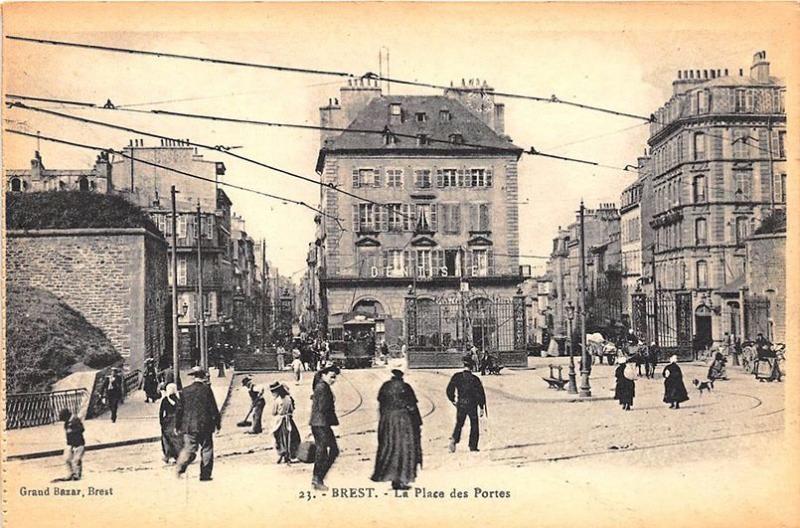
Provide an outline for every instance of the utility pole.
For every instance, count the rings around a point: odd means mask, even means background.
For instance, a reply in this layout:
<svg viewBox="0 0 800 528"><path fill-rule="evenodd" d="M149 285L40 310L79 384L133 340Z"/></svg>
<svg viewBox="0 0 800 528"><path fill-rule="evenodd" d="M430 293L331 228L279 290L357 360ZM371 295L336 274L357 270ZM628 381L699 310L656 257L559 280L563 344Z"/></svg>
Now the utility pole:
<svg viewBox="0 0 800 528"><path fill-rule="evenodd" d="M261 247L262 245L261 280L262 288L261 311L261 347L262 351L266 351L267 336L266 335L266 321L268 293L268 289L269 287L266 280L266 250L265 239L262 239Z"/></svg>
<svg viewBox="0 0 800 528"><path fill-rule="evenodd" d="M590 359L587 348L586 335L586 280L585 257L585 241L584 218L584 203L581 198L579 214L580 216L580 292L581 314L581 334L582 354L581 377L580 397L591 397L591 389L589 379L591 370L590 363Z"/></svg>
<svg viewBox="0 0 800 528"><path fill-rule="evenodd" d="M173 366L174 381L180 389L181 387L179 361L178 322L177 281L177 265L176 242L177 217L176 210L176 188L172 184L171 189L171 256L172 278L172 344Z"/></svg>
<svg viewBox="0 0 800 528"><path fill-rule="evenodd" d="M131 153L130 160L130 183L131 195L133 195L134 191L134 140L132 140L130 144Z"/></svg>
<svg viewBox="0 0 800 528"><path fill-rule="evenodd" d="M203 272L201 242L201 220L202 220L200 203L198 199L195 235L197 239L197 299L197 305L199 314L199 333L200 365L204 370L208 370L208 361L207 350L205 340L205 310L203 294Z"/></svg>

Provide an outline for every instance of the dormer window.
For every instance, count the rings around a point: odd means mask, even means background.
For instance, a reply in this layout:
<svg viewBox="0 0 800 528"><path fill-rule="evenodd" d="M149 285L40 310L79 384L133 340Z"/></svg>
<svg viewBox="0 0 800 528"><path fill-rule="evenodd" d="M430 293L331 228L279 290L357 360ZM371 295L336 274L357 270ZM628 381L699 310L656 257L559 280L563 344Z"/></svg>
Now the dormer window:
<svg viewBox="0 0 800 528"><path fill-rule="evenodd" d="M417 137L417 146L425 146L430 144L429 137L427 134L418 134Z"/></svg>
<svg viewBox="0 0 800 528"><path fill-rule="evenodd" d="M449 137L451 143L457 145L464 144L464 139L462 135L460 134L451 134Z"/></svg>
<svg viewBox="0 0 800 528"><path fill-rule="evenodd" d="M451 121L451 116L452 118L450 111L446 109L441 109L439 115L439 117L440 121L447 122Z"/></svg>
<svg viewBox="0 0 800 528"><path fill-rule="evenodd" d="M401 104L399 103L391 103L390 106L390 115L395 116L400 116L401 114Z"/></svg>
<svg viewBox="0 0 800 528"><path fill-rule="evenodd" d="M384 134L384 144L388 146L397 144L397 137L393 134L389 133L385 133L387 134Z"/></svg>
<svg viewBox="0 0 800 528"><path fill-rule="evenodd" d="M427 114L424 112L417 112L415 115L416 121L419 123L423 123L427 121Z"/></svg>

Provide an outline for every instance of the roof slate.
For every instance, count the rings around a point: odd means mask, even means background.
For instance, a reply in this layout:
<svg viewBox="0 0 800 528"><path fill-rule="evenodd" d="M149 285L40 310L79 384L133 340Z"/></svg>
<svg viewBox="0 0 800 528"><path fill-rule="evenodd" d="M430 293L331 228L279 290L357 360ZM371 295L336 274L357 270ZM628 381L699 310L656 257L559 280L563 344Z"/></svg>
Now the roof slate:
<svg viewBox="0 0 800 528"><path fill-rule="evenodd" d="M460 134L463 138L464 143L485 146L490 149L501 149L519 155L523 150L498 134L457 100L443 96L381 96L371 100L347 128L352 129L383 130L388 126L393 133L411 135L426 134L430 139L448 140L451 134ZM395 145L386 145L384 135L359 132L343 132L330 140L324 149L328 151L347 150L386 150L402 152L410 150L435 152L459 150L474 151L477 147L441 142L431 142L426 145L418 145L417 140L407 137L397 137ZM402 122L390 123L390 107L391 103L400 103L403 114ZM451 120L440 120L440 110L449 110ZM416 114L422 112L427 115L427 121L417 122Z"/></svg>

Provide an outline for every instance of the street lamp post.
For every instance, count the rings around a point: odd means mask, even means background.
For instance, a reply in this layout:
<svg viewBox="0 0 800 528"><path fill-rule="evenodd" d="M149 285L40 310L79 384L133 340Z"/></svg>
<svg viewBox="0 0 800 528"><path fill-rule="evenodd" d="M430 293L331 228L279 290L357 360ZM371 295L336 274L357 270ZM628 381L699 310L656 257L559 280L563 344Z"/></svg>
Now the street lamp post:
<svg viewBox="0 0 800 528"><path fill-rule="evenodd" d="M576 394L578 393L576 381L576 374L574 362L573 343L573 329L572 324L575 313L575 308L571 301L568 302L565 308L568 321L568 339L567 344L569 351L569 355L570 361L568 379L569 377L568 388L568 393L572 394Z"/></svg>
<svg viewBox="0 0 800 528"><path fill-rule="evenodd" d="M586 339L586 314L587 310L586 301L586 283L585 240L584 217L585 208L581 199L579 214L580 218L580 305L582 360L581 361L581 378L580 397L591 397L590 375L591 371L591 359L589 358Z"/></svg>

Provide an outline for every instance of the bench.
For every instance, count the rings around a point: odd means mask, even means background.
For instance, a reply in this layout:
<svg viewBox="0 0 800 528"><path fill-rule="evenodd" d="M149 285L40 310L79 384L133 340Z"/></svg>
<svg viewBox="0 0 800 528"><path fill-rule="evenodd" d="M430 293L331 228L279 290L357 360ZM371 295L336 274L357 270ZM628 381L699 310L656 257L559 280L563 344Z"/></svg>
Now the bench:
<svg viewBox="0 0 800 528"><path fill-rule="evenodd" d="M559 390L565 390L564 387L569 381L568 379L564 379L562 373L563 366L559 365L549 365L550 373L549 377L542 377L543 380L548 383L548 388Z"/></svg>

